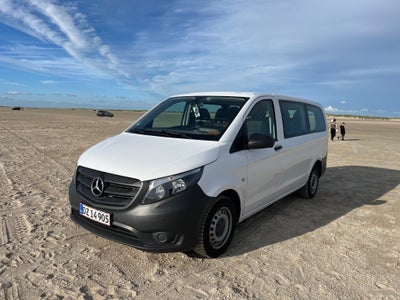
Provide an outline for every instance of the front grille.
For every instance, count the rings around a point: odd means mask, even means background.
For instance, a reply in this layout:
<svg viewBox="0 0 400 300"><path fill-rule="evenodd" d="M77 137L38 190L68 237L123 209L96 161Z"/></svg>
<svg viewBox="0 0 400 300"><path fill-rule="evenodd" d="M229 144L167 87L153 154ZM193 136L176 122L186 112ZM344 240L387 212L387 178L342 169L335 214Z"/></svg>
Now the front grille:
<svg viewBox="0 0 400 300"><path fill-rule="evenodd" d="M78 193L91 202L106 206L119 207L123 207L128 205L134 201L136 196L139 192L142 185L141 181L136 179L102 172L84 167L78 167L76 175L76 185ZM94 195L91 190L91 186L93 179L99 177L104 181L104 192L98 197Z"/></svg>

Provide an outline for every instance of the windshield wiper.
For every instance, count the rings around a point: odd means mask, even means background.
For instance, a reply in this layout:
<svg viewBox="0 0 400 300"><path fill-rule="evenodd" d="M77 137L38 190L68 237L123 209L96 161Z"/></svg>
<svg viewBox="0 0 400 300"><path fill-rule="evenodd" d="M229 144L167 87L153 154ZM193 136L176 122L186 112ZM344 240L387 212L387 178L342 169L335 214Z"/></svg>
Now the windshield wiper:
<svg viewBox="0 0 400 300"><path fill-rule="evenodd" d="M127 130L127 132L132 133L145 134L145 130L138 129L134 128Z"/></svg>
<svg viewBox="0 0 400 300"><path fill-rule="evenodd" d="M183 138L190 139L191 137L184 133L182 133L174 131L164 130L156 131L156 132L159 133L160 133L164 136L168 137L172 137Z"/></svg>
<svg viewBox="0 0 400 300"><path fill-rule="evenodd" d="M153 135L169 137L173 137L190 139L191 137L186 134L174 131L167 130L163 129L162 130L154 129L137 129L135 128L130 130L127 132L133 133Z"/></svg>

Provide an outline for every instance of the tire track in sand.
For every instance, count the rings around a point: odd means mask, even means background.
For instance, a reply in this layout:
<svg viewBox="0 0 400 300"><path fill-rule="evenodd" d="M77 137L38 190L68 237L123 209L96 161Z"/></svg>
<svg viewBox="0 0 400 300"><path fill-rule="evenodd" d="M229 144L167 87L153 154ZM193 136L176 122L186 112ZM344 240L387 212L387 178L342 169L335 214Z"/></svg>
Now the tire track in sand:
<svg viewBox="0 0 400 300"><path fill-rule="evenodd" d="M12 190L13 189L13 185L12 182L5 171L3 163L0 160L0 186L2 186L2 189L8 190Z"/></svg>
<svg viewBox="0 0 400 300"><path fill-rule="evenodd" d="M1 290L0 297L2 293L2 295L1 299L10 300L14 300L20 299L22 298L19 291L18 285L15 283L8 282L6 283L2 283L1 286Z"/></svg>
<svg viewBox="0 0 400 300"><path fill-rule="evenodd" d="M67 236L62 232L66 229L60 224L65 224L63 219L67 218L65 211L68 184L71 178L71 172L65 166L46 154L46 145L37 144L34 136L30 140L18 133L3 127L0 138L0 199L0 245L3 257L0 266L0 299L29 299L21 291L27 290L35 293L28 295L33 298L46 297L58 298L58 296L36 284L51 279L47 273L64 250L70 246L64 242ZM42 293L44 289L47 293Z"/></svg>
<svg viewBox="0 0 400 300"><path fill-rule="evenodd" d="M20 243L26 243L30 239L29 237L33 228L33 226L28 217L26 213L22 213L24 214L19 214L7 216L2 218L0 224L0 246L16 241Z"/></svg>
<svg viewBox="0 0 400 300"><path fill-rule="evenodd" d="M45 149L47 145L36 145L33 140L13 131L5 129L2 133L0 140L4 140L0 145L0 162L3 161L0 176L5 178L12 189L22 191L38 189L54 195L59 198L65 195L65 191L55 188L60 185L60 181L64 182L66 187L72 176L72 171L61 163L46 154L41 148ZM12 140L12 143L6 143Z"/></svg>

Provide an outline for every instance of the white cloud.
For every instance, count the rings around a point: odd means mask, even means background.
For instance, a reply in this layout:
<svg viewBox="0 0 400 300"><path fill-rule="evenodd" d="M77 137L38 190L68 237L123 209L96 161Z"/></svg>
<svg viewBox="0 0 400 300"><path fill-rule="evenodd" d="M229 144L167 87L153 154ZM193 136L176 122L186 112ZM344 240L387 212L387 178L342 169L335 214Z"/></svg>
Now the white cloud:
<svg viewBox="0 0 400 300"><path fill-rule="evenodd" d="M46 0L24 0L18 1L0 0L0 11L4 23L18 30L20 30L36 38L46 41L63 48L68 54L81 64L92 69L92 73L96 69L96 73L111 73L117 76L127 76L127 72L123 71L124 68L119 63L117 56L111 52L110 46L103 44L101 38L96 34L95 29L88 24L85 16L74 7L60 4L56 1ZM13 57L17 57L18 53L14 53ZM63 67L68 68L69 64ZM32 58L31 62L36 62ZM42 71L50 71L46 69Z"/></svg>
<svg viewBox="0 0 400 300"><path fill-rule="evenodd" d="M50 49L44 47L32 46L16 45L11 47L0 47L0 63L11 66L15 69L35 72L73 78L87 81L94 78L110 78L110 75L103 72L98 72L93 66L84 64L71 57L60 54L60 50Z"/></svg>
<svg viewBox="0 0 400 300"><path fill-rule="evenodd" d="M7 94L10 95L14 95L12 96L17 95L31 95L31 94L30 92L20 91L8 91Z"/></svg>
<svg viewBox="0 0 400 300"><path fill-rule="evenodd" d="M340 110L332 106L327 106L329 107L325 107L325 111L328 113L336 113Z"/></svg>
<svg viewBox="0 0 400 300"><path fill-rule="evenodd" d="M363 82L364 77L351 76L351 64L347 64L343 73L335 64L337 59L352 61L353 56L343 54L355 44L380 35L384 31L393 31L393 26L385 22L378 22L368 17L371 11L387 12L389 4L397 5L393 0L387 0L386 6L373 1L366 3L359 1L342 1L331 3L314 0L308 1L236 1L223 0L208 2L198 10L198 17L195 22L181 24L185 31L179 32L180 36L168 44L157 44L157 35L152 36L150 32L143 32L134 46L132 53L139 53L145 64L139 72L143 83L147 83L151 89L159 93L164 93L194 89L199 84L204 89L223 89L232 86L236 89L265 90L270 88L279 89L291 86L293 90L312 83L330 89L348 89ZM183 12L191 11L191 7L184 7Z"/></svg>
<svg viewBox="0 0 400 300"><path fill-rule="evenodd" d="M339 115L343 114L344 115L367 116L393 116L397 117L400 113L400 112L396 111L390 112L386 110L380 109L371 109L367 108L355 109L339 109L334 107L330 105L331 106L325 107L325 112L328 114L332 114Z"/></svg>
<svg viewBox="0 0 400 300"><path fill-rule="evenodd" d="M346 102L347 101L343 100L339 102L342 104L346 104Z"/></svg>
<svg viewBox="0 0 400 300"><path fill-rule="evenodd" d="M24 84L17 82L13 82L0 80L0 83L13 86L25 86Z"/></svg>

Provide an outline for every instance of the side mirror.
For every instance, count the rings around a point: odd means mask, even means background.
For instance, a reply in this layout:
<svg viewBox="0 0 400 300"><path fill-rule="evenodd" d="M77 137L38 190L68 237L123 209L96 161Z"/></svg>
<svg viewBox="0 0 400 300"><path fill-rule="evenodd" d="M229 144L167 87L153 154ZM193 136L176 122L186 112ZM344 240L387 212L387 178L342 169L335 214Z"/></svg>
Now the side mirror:
<svg viewBox="0 0 400 300"><path fill-rule="evenodd" d="M267 148L271 148L274 146L275 142L275 141L271 136L263 134L257 133L253 134L252 134L249 139L247 145L247 149L256 149Z"/></svg>

